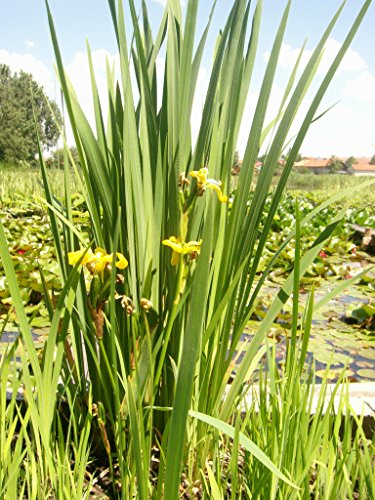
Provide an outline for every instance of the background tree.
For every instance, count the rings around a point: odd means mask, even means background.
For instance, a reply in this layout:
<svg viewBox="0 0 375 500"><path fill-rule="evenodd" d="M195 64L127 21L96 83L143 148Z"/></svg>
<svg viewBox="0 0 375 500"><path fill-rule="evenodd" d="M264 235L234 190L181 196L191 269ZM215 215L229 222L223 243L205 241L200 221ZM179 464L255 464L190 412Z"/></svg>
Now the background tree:
<svg viewBox="0 0 375 500"><path fill-rule="evenodd" d="M59 148L53 152L51 156L46 161L47 167L58 168L64 168L64 158L65 152L64 148ZM69 148L73 160L76 166L80 168L80 161L77 149L75 146ZM70 167L72 164L68 156L68 160Z"/></svg>
<svg viewBox="0 0 375 500"><path fill-rule="evenodd" d="M24 160L29 161L34 159L37 152L37 141L35 132L34 111L42 147L46 149L55 146L59 137L58 122L61 126L62 120L60 111L56 103L48 98L45 94L43 87L33 80L32 75L22 71L12 74L8 65L0 64L0 160L7 161Z"/></svg>
<svg viewBox="0 0 375 500"><path fill-rule="evenodd" d="M238 150L236 150L234 155L233 162L233 163L232 167L235 168L239 166L239 154Z"/></svg>
<svg viewBox="0 0 375 500"><path fill-rule="evenodd" d="M346 171L350 171L352 166L359 161L353 156L351 156L345 160L343 164Z"/></svg>
<svg viewBox="0 0 375 500"><path fill-rule="evenodd" d="M343 163L339 158L335 156L331 156L328 163L329 172L331 173L335 173L341 170L343 170Z"/></svg>
<svg viewBox="0 0 375 500"><path fill-rule="evenodd" d="M281 159L286 160L288 159L290 153L292 148L289 148L289 149L285 155L284 153L281 157ZM303 160L303 155L300 153L299 153L296 155L295 162L299 162Z"/></svg>
<svg viewBox="0 0 375 500"><path fill-rule="evenodd" d="M369 163L372 165L375 165L375 153L371 158Z"/></svg>

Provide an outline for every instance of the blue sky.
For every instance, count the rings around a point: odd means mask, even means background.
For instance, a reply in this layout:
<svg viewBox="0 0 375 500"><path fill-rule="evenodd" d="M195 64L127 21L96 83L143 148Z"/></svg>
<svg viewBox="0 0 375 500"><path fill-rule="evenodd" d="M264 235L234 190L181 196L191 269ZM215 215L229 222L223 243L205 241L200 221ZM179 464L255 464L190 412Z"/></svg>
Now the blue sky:
<svg viewBox="0 0 375 500"><path fill-rule="evenodd" d="M373 2L344 62L341 69L337 74L322 105L322 110L337 102L335 108L313 126L301 150L305 155L328 156L335 154L341 156L370 156L375 153L375 2ZM106 54L116 59L116 47L108 5L105 0L50 0L64 61L77 92L89 116L91 112L91 100L87 91L88 79L85 52L85 41L87 36L92 49L97 72L98 82L103 96L105 84L104 63ZM9 64L13 70L23 69L32 73L35 79L42 83L50 96L56 99L58 91L53 69L54 58L49 33L45 6L43 0L2 0L0 23L0 63ZM294 0L281 56L279 71L274 87L270 113L267 119L272 119L272 110L276 109L294 60L303 42L307 37L307 51L313 49L327 24L341 3L336 0ZM275 31L285 5L285 0L264 0L263 32L259 48L254 82L250 90L248 108L240 136L239 151L243 151L249 125L249 117L256 101L257 93ZM192 121L198 122L208 80L215 37L221 27L232 3L230 0L218 0L211 31L212 35L208 42L198 82L197 96L192 115ZM348 0L343 13L328 43L323 63L323 70L338 49L362 3L358 0ZM163 0L148 0L150 21L156 28L163 12ZM202 31L208 18L211 0L200 0L198 27L198 32ZM321 72L317 75L319 80L325 73Z"/></svg>

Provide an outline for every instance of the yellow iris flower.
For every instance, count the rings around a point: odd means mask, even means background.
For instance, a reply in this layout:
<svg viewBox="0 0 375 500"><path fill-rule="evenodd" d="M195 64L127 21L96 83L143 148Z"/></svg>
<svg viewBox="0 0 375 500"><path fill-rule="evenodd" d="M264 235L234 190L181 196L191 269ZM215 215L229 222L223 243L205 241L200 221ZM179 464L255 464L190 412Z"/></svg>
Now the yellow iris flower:
<svg viewBox="0 0 375 500"><path fill-rule="evenodd" d="M217 194L220 202L227 202L228 198L222 193L221 186L221 181L214 180L208 178L208 172L209 172L207 167L204 167L198 170L190 172L190 176L197 179L198 188L204 192L206 188L213 189Z"/></svg>
<svg viewBox="0 0 375 500"><path fill-rule="evenodd" d="M198 241L182 242L177 237L171 236L170 238L162 241L162 244L169 247L173 250L171 262L172 265L177 265L180 260L180 255L187 255L185 254L195 255L200 253L200 248L203 240Z"/></svg>
<svg viewBox="0 0 375 500"><path fill-rule="evenodd" d="M100 273L102 274L107 265L111 264L113 259L113 254L107 254L105 250L99 247L97 247L94 254L90 248L83 258L81 262L82 265L86 265L91 271L93 269L95 273ZM72 252L68 253L68 260L70 265L75 265L82 256L85 250L79 250L81 251ZM126 268L128 266L128 262L124 256L120 253L116 253L117 260L115 263L116 267L121 270Z"/></svg>
<svg viewBox="0 0 375 500"><path fill-rule="evenodd" d="M73 252L69 252L68 255L68 259L69 265L70 265L74 266L81 258L84 252L84 250L78 250L80 251ZM84 256L81 262L82 265L85 265L91 262L94 255L90 248Z"/></svg>
<svg viewBox="0 0 375 500"><path fill-rule="evenodd" d="M206 167L199 169L200 170L190 172L190 176L197 179L198 187L203 187L204 185L207 181L208 172L209 172L207 167Z"/></svg>

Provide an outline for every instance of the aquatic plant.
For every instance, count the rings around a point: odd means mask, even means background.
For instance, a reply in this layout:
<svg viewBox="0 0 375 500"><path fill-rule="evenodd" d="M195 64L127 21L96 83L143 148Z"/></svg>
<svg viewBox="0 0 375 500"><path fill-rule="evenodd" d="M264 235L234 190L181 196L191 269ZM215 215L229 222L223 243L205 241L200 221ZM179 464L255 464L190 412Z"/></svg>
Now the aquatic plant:
<svg viewBox="0 0 375 500"><path fill-rule="evenodd" d="M192 144L190 117L201 59L212 17L196 41L197 0L189 0L184 20L179 1L169 0L154 40L144 1L140 20L133 0L129 1L134 41L129 47L122 1L108 0L120 57L121 81L116 82L114 69L108 64L108 118L103 116L89 44L87 50L95 112L95 128L87 120L64 69L53 18L47 3L47 11L59 78L80 161L75 178L85 201L90 220L88 238L77 229L72 213L69 161L65 161L65 202L55 200L41 153L41 169L53 237L63 285L61 293L54 301L45 293L51 326L41 361L36 354L3 231L0 225L0 249L19 322L23 381L28 403L27 423L33 430L36 451L48 478L58 477L51 439L55 426L61 443L66 442L55 409L65 396L69 409L73 448L81 456L88 450L86 437L90 429L110 471L113 494L123 498L178 498L183 470L191 481L206 481L207 494L221 498L219 432L233 439L232 480L239 485L236 470L240 448L256 459L262 466L259 484L245 483L242 495L266 491L273 497L279 483L291 498L306 483L307 473L294 467L293 444L299 429L290 434L281 426L281 453L271 453L266 440L251 440L249 430L237 419L253 370L266 350L259 348L280 309L293 292L294 311L287 380L301 379L302 366L295 355L298 327L308 331L301 345L303 354L313 309L312 300L303 319L297 317L299 281L345 215L340 210L306 250L300 247L300 230L321 208L301 219L296 206L296 222L259 278L257 271L292 165L330 83L371 2L365 1L346 38L313 97L290 151L264 221L263 210L277 165L295 117L316 72L325 44L343 9L343 3L322 35L306 66L298 73L300 57L290 76L280 111L268 128L265 119L291 4L287 3L274 39L251 125L236 193L228 203L231 169L253 69L261 27L262 0L258 1L251 18L250 1L235 0L216 45L208 89L196 143ZM233 377L233 356L253 310L261 287L283 249L293 238L295 242L295 266L281 287L247 349ZM249 204L254 164L268 132L272 131L265 160ZM299 389L292 390L290 382L283 394L291 397L279 411L283 415L298 407ZM156 58L166 48L164 82L157 81ZM156 447L158 454L157 480L152 482L149 473ZM135 100L130 66L134 67L139 100ZM164 89L160 108L157 101L158 87ZM319 428L320 436L327 438L329 427ZM309 458L316 456L316 448L310 448ZM268 403L264 399L261 409L267 411ZM307 417L300 417L306 431ZM58 480L53 479L54 490L58 491ZM24 485L33 492L37 485Z"/></svg>

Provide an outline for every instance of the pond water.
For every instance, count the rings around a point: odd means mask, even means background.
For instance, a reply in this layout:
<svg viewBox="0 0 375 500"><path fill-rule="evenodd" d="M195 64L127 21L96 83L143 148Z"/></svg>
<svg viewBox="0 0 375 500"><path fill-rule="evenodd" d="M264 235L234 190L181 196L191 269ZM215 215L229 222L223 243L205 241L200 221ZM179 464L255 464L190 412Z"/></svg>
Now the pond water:
<svg viewBox="0 0 375 500"><path fill-rule="evenodd" d="M7 351L9 350L11 344L15 342L19 336L19 333L15 331L4 331L0 336L0 357ZM39 330L34 330L32 333L34 343L37 348L42 348L45 342L46 338L48 334L48 329L41 329ZM20 357L16 356L16 361L20 361Z"/></svg>
<svg viewBox="0 0 375 500"><path fill-rule="evenodd" d="M364 328L362 323L352 317L352 311L360 311L363 306L373 302L374 294L370 292L368 296L355 285L350 287L344 293L329 301L325 307L314 313L306 361L306 368L314 362L317 379L318 383L324 374L332 382L336 381L344 369L348 378L351 382L362 382L375 381L375 330ZM291 303L279 315L265 342L270 346L274 346L276 359L280 368L284 365L290 335ZM268 285L258 307L241 339L245 343L250 341L259 325L262 314L266 313L268 306L278 289L276 286ZM326 282L320 285L315 295L315 304L326 294L330 285ZM303 289L300 298L301 305L305 303L308 294ZM244 353L240 353L237 359L237 364L242 360ZM263 364L266 368L266 357Z"/></svg>
<svg viewBox="0 0 375 500"><path fill-rule="evenodd" d="M364 306L369 306L375 302L375 292L373 288L375 280L371 273L367 279L371 286L367 286L366 283L351 285L341 294L314 313L311 333L306 362L307 367L314 361L318 381L329 366L326 376L330 381L335 381L345 368L348 379L353 382L375 381L375 327L365 328L359 313ZM276 358L280 367L284 364L289 337L292 306L290 299L277 318L266 340L269 345L274 345ZM260 301L241 339L244 345L251 340L275 295L279 289L279 283L268 282L261 292ZM326 279L316 283L315 303L325 296L337 282ZM18 333L14 331L5 331L0 337L0 355L9 349L9 345L17 339ZM34 343L41 349L48 333L48 328L39 328L32 331ZM300 296L301 312L306 301L311 283L301 286ZM243 357L243 352L237 356L237 364Z"/></svg>

